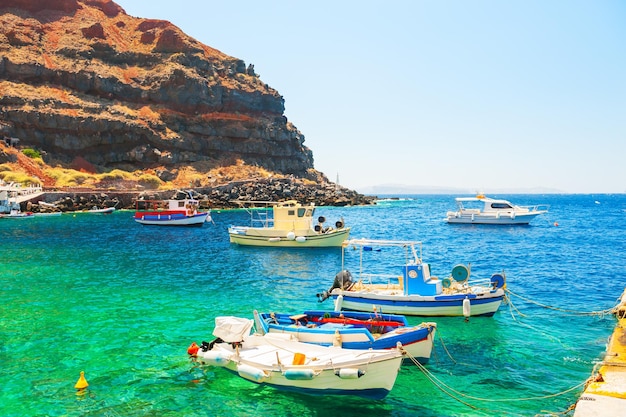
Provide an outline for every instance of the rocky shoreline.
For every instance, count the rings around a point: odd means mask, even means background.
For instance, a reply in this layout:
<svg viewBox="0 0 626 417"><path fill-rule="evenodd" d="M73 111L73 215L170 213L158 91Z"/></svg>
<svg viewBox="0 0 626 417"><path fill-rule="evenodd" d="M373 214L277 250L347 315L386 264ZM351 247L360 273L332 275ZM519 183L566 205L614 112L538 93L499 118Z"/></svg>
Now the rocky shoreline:
<svg viewBox="0 0 626 417"><path fill-rule="evenodd" d="M276 201L295 200L304 204L313 203L317 206L342 206L375 204L376 197L363 195L330 182L322 184L312 183L297 178L270 178L262 179L235 181L214 187L192 188L185 190L171 190L163 191L155 190L133 191L99 190L48 190L38 199L22 203L22 210L37 213L55 211L70 212L111 207L118 209L135 209L136 200L154 200L183 199L186 191L190 191L194 197L200 201L200 207L204 209L229 209L241 207L237 201ZM48 204L39 204L41 201Z"/></svg>

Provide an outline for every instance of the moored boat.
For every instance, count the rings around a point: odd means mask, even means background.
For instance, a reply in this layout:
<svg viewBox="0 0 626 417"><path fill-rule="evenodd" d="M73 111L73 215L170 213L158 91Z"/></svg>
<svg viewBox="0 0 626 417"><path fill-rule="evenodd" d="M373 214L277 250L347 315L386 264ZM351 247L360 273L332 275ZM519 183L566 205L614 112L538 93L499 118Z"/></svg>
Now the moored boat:
<svg viewBox="0 0 626 417"><path fill-rule="evenodd" d="M506 200L489 198L481 194L474 197L457 197L455 200L457 207L457 211L448 211L445 219L448 223L465 224L486 224L509 225L527 225L536 217L548 212L549 207L545 205L523 206L515 205Z"/></svg>
<svg viewBox="0 0 626 417"><path fill-rule="evenodd" d="M231 226L228 230L230 242L240 245L275 247L339 247L349 236L350 228L345 226L343 220L338 220L333 227L325 224L326 220L323 216L317 217L317 224L314 220L315 210L315 204L305 206L293 200L282 202L252 201L240 201L240 205L264 205L264 209L258 210L245 207L249 212L251 217L251 226Z"/></svg>
<svg viewBox="0 0 626 417"><path fill-rule="evenodd" d="M11 182L7 184L0 178L0 214L13 215L10 217L20 218L28 216L20 215L14 215L21 213L20 203L33 199L43 194L42 186L32 186L25 187L18 183Z"/></svg>
<svg viewBox="0 0 626 417"><path fill-rule="evenodd" d="M199 212L199 201L193 198L190 192L186 192L186 198L182 199L158 200L136 200L136 211L134 217L135 222L145 225L172 226L194 226L201 227L206 222L212 221L210 211Z"/></svg>
<svg viewBox="0 0 626 417"><path fill-rule="evenodd" d="M299 314L291 315L283 313L259 313L255 311L255 320L257 331L264 333L276 333L287 334L302 342L311 343L327 346L338 346L348 349L396 349L398 342L410 356L423 364L427 363L431 356L436 328L436 323L430 322L413 326L409 325L405 317L400 315L349 311L340 311L309 310Z"/></svg>
<svg viewBox="0 0 626 417"><path fill-rule="evenodd" d="M100 208L96 206L92 207L92 209L86 210L85 211L86 213L97 214L109 214L114 212L115 211L115 207L106 207Z"/></svg>
<svg viewBox="0 0 626 417"><path fill-rule="evenodd" d="M4 213L0 214L0 218L11 219L27 219L34 218L34 214L31 212L23 212L19 210L12 209L9 213Z"/></svg>
<svg viewBox="0 0 626 417"><path fill-rule="evenodd" d="M374 308L379 312L419 316L492 316L497 311L505 296L506 279L504 274L494 274L488 279L470 281L470 268L460 264L454 267L449 277L441 279L430 275L430 265L422 261L421 250L421 242L407 241L352 239L344 243L342 271L337 274L331 287L317 295L320 302L332 297L335 301L335 311L340 309L362 311L370 311ZM404 258L400 274L377 270L385 267L385 263L372 259L372 265L366 271L363 261L373 249L382 247L398 249ZM346 248L360 249L358 280L353 280L351 272L345 268L346 256Z"/></svg>
<svg viewBox="0 0 626 417"><path fill-rule="evenodd" d="M218 338L209 343L203 342L200 346L193 344L188 348L188 353L193 356L198 363L223 368L253 383L264 384L280 389L315 395L352 395L374 399L384 398L394 386L403 356L401 349L385 350L354 350L331 346L321 346L292 340L289 336L273 333L262 335L258 333L249 334L254 321L235 317L217 317L213 335Z"/></svg>
<svg viewBox="0 0 626 417"><path fill-rule="evenodd" d="M34 216L39 217L57 217L62 215L62 212L58 211L56 212L40 212L34 213Z"/></svg>

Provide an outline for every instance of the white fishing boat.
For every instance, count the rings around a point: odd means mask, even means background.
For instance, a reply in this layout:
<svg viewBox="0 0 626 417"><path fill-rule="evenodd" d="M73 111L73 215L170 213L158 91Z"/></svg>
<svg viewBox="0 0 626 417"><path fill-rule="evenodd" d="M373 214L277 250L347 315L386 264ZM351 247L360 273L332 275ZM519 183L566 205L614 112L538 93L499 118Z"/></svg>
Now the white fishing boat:
<svg viewBox="0 0 626 417"><path fill-rule="evenodd" d="M527 225L535 218L540 215L547 213L549 206L545 205L523 206L515 205L506 200L489 198L480 194L474 197L457 197L455 200L457 207L457 211L448 211L445 219L448 223L469 224Z"/></svg>
<svg viewBox="0 0 626 417"><path fill-rule="evenodd" d="M34 213L34 216L39 217L58 217L62 215L62 212L58 211L56 212L40 212Z"/></svg>
<svg viewBox="0 0 626 417"><path fill-rule="evenodd" d="M308 310L300 314L270 313L262 313L254 312L255 325L258 332L265 333L277 333L290 335L298 341L326 346L338 346L348 349L395 349L399 342L410 357L425 365L431 356L436 328L436 323L430 322L412 326L407 321L405 316L380 313L349 311L342 311Z"/></svg>
<svg viewBox="0 0 626 417"><path fill-rule="evenodd" d="M353 350L332 346L321 346L292 340L289 336L273 333L262 335L258 333L249 334L254 321L230 316L216 318L213 335L218 338L209 343L203 342L200 347L194 343L188 348L188 352L198 363L223 368L251 382L271 386L275 388L316 395L353 395L374 399L384 398L394 386L403 356L400 349L388 350Z"/></svg>
<svg viewBox="0 0 626 417"><path fill-rule="evenodd" d="M201 227L206 222L212 222L210 211L199 211L199 201L193 198L190 192L185 192L187 198L182 199L158 200L136 200L136 211L134 217L135 222L145 225L172 226L194 226Z"/></svg>
<svg viewBox="0 0 626 417"><path fill-rule="evenodd" d="M96 206L92 207L92 209L86 210L85 211L86 213L97 214L109 214L114 212L115 211L115 207L106 207L100 208Z"/></svg>
<svg viewBox="0 0 626 417"><path fill-rule="evenodd" d="M470 281L470 268L460 264L454 267L449 277L441 279L430 275L430 265L422 261L422 243L415 241L401 241L355 239L344 242L343 249L342 271L337 274L332 286L327 291L317 294L320 303L331 296L335 302L335 310L377 311L387 313L420 316L492 316L497 311L505 296L506 279L504 274L493 274L490 279L474 280ZM359 261L357 279L353 280L351 272L346 269L346 248L359 249ZM399 274L387 270L390 263L388 249L395 249L395 255L400 254L404 259ZM369 261L369 270L365 270L364 261Z"/></svg>
<svg viewBox="0 0 626 417"><path fill-rule="evenodd" d="M314 220L315 204L303 205L294 200L282 202L250 201L238 201L241 205L248 210L251 216L251 226L231 226L228 230L230 242L241 245L275 247L339 247L349 236L350 228L345 226L343 220L338 220L333 227L325 224L326 218L321 216ZM250 205L263 205L262 209L249 208Z"/></svg>
<svg viewBox="0 0 626 417"><path fill-rule="evenodd" d="M39 217L44 217L59 216L63 214L60 209L57 205L52 203L48 203L44 201L40 201L36 203L39 207L39 211L34 214Z"/></svg>
<svg viewBox="0 0 626 417"><path fill-rule="evenodd" d="M21 184L12 182L7 184L4 181L0 179L0 214L7 215L4 217L19 218L29 217L30 214L21 212L20 203L36 198L43 194L42 187L40 186L22 186Z"/></svg>
<svg viewBox="0 0 626 417"><path fill-rule="evenodd" d="M13 209L8 213L0 213L0 218L9 219L29 219L34 218L34 214L31 212L23 212L19 210Z"/></svg>

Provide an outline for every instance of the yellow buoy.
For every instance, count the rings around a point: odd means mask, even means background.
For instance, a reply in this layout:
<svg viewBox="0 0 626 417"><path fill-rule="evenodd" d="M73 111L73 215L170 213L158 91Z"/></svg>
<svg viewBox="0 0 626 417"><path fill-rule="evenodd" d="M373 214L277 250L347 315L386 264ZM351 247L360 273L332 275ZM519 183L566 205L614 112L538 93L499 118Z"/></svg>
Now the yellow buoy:
<svg viewBox="0 0 626 417"><path fill-rule="evenodd" d="M89 384L85 378L84 373L84 371L80 371L80 376L76 384L75 383L75 388L78 390L83 390L87 388Z"/></svg>

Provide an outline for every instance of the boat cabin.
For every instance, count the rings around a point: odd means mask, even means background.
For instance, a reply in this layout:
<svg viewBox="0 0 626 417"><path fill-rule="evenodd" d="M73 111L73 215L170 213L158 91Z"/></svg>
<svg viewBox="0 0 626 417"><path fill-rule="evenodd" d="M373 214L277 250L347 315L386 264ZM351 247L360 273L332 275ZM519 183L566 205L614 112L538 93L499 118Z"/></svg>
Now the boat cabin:
<svg viewBox="0 0 626 417"><path fill-rule="evenodd" d="M282 230L297 230L310 229L313 221L313 217L315 210L315 205L304 206L294 200L284 201L273 206L273 220L274 228Z"/></svg>
<svg viewBox="0 0 626 417"><path fill-rule="evenodd" d="M442 282L438 278L430 277L430 269L428 264L421 263L419 264L409 264L402 267L403 276L402 277L404 291L405 295L413 295L432 296L442 294Z"/></svg>
<svg viewBox="0 0 626 417"><path fill-rule="evenodd" d="M308 234L308 231L313 230L318 233L324 233L330 231L332 228L323 224L327 220L321 216L317 219L317 223L314 225L315 206L313 202L309 205L303 205L295 200L289 200L282 202L256 201L236 201L243 206L250 205L257 205L262 204L266 206L259 210L254 210L253 207L243 207L251 214L251 228L259 228L286 231L292 231L298 234ZM343 222L339 221L336 224L338 229L343 228Z"/></svg>
<svg viewBox="0 0 626 417"><path fill-rule="evenodd" d="M188 215L192 215L198 212L199 205L199 201L194 199L185 199L181 200L136 200L136 211L162 211L166 213L178 213L183 212Z"/></svg>

